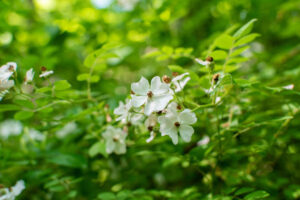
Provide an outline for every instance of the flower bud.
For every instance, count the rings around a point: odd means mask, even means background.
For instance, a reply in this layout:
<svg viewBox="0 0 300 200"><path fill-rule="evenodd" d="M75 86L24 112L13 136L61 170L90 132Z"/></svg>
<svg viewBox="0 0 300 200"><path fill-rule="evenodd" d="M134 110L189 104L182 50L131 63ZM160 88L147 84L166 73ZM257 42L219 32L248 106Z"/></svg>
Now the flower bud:
<svg viewBox="0 0 300 200"><path fill-rule="evenodd" d="M177 72L172 72L172 76L175 77L179 75L179 73Z"/></svg>
<svg viewBox="0 0 300 200"><path fill-rule="evenodd" d="M214 74L212 79L215 85L219 80L220 74Z"/></svg>
<svg viewBox="0 0 300 200"><path fill-rule="evenodd" d="M163 82L167 84L169 84L171 82L171 78L166 75L165 74L162 78Z"/></svg>
<svg viewBox="0 0 300 200"><path fill-rule="evenodd" d="M211 62L213 62L213 57L209 56L206 58L206 61Z"/></svg>
<svg viewBox="0 0 300 200"><path fill-rule="evenodd" d="M44 66L42 66L41 68L41 72L42 70L43 72L47 70L48 69Z"/></svg>

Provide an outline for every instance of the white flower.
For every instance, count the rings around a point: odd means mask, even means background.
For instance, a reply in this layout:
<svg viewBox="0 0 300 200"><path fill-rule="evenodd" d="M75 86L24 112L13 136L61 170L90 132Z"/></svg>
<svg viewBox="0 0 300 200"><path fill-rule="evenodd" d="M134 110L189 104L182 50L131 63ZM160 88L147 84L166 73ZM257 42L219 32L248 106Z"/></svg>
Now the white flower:
<svg viewBox="0 0 300 200"><path fill-rule="evenodd" d="M113 152L115 152L117 154L124 154L126 151L126 145L125 140L127 136L127 133L123 131L119 128L115 128L111 126L108 126L106 130L102 135L105 140L106 147L106 151L109 155L110 154Z"/></svg>
<svg viewBox="0 0 300 200"><path fill-rule="evenodd" d="M12 80L0 80L0 91L8 90L9 89L14 86L14 81Z"/></svg>
<svg viewBox="0 0 300 200"><path fill-rule="evenodd" d="M114 114L117 115L121 115L115 120L120 121L125 124L129 122L133 124L137 124L139 120L141 120L143 117L143 115L138 113L134 113L130 111L134 108L132 108L131 100L130 99L126 99L126 104L120 101L119 104L119 105L116 109L115 107Z"/></svg>
<svg viewBox="0 0 300 200"><path fill-rule="evenodd" d="M187 73L184 73L173 78L172 81L172 82L175 86L175 92L180 92L191 78L187 75L189 75L188 71ZM186 77L187 76L189 77Z"/></svg>
<svg viewBox="0 0 300 200"><path fill-rule="evenodd" d="M208 66L211 62L206 60L204 61L200 59L196 58L195 61L200 64L206 66Z"/></svg>
<svg viewBox="0 0 300 200"><path fill-rule="evenodd" d="M197 146L201 146L205 145L209 143L210 139L208 136L204 136L203 139L202 139L197 142Z"/></svg>
<svg viewBox="0 0 300 200"><path fill-rule="evenodd" d="M157 112L162 110L166 107L170 100L174 99L173 98L172 94L170 93L170 89L168 85L164 83L161 82L160 78L157 76L151 80L151 87L149 84L148 80L143 77L140 80L140 81L131 85L131 88L134 93L132 96L132 105L135 107L139 107L145 104L144 114L148 116L153 112Z"/></svg>
<svg viewBox="0 0 300 200"><path fill-rule="evenodd" d="M0 195L0 200L15 200L16 197L21 194L21 193L25 188L25 184L23 180L20 180L16 183L17 184L9 189L7 188L2 189L4 193L1 197Z"/></svg>
<svg viewBox="0 0 300 200"><path fill-rule="evenodd" d="M33 70L33 68L29 69L26 73L25 80L25 84L26 84L33 81L34 75L35 74Z"/></svg>
<svg viewBox="0 0 300 200"><path fill-rule="evenodd" d="M22 123L18 121L10 119L9 119L7 120L6 120L0 124L0 137L4 139L6 139L10 136L16 135L20 135L23 129Z"/></svg>
<svg viewBox="0 0 300 200"><path fill-rule="evenodd" d="M191 137L194 132L194 130L190 125L195 123L197 120L196 115L193 113L188 109L183 110L182 112L178 112L177 109L177 103L173 102L168 106L166 115L158 117L158 121L160 124L160 131L162 134L162 136L167 135L171 137L173 143L176 144L178 143L178 133L179 131L181 137L185 142L189 142L191 139Z"/></svg>
<svg viewBox="0 0 300 200"><path fill-rule="evenodd" d="M292 84L282 87L287 90L293 90L294 88L294 84Z"/></svg>
<svg viewBox="0 0 300 200"><path fill-rule="evenodd" d="M39 76L40 78L49 76L50 75L54 73L54 71L52 70L48 71L43 71Z"/></svg>
<svg viewBox="0 0 300 200"><path fill-rule="evenodd" d="M156 114L152 114L146 119L145 124L145 125L150 132L150 137L145 141L148 143L152 141L155 137L155 133L154 133L153 129L157 123L157 116Z"/></svg>
<svg viewBox="0 0 300 200"><path fill-rule="evenodd" d="M29 129L29 135L28 135L31 140L39 141L43 141L45 139L45 135L44 135L39 131L35 129L31 129L33 128Z"/></svg>
<svg viewBox="0 0 300 200"><path fill-rule="evenodd" d="M61 139L74 132L77 130L77 124L75 122L71 122L69 123L68 123L61 129L56 132L56 137L60 138Z"/></svg>
<svg viewBox="0 0 300 200"><path fill-rule="evenodd" d="M8 70L10 71L14 71L14 73L17 69L17 64L14 62L8 62L6 65L8 66Z"/></svg>

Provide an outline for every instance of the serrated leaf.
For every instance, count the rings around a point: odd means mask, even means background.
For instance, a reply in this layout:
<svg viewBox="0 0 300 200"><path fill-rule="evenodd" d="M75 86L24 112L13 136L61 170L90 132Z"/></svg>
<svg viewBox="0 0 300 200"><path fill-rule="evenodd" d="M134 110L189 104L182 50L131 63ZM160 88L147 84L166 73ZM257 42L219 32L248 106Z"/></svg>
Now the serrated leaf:
<svg viewBox="0 0 300 200"><path fill-rule="evenodd" d="M231 56L238 56L239 55L244 51L250 47L251 46L245 46L238 48L234 48L233 53L232 51Z"/></svg>
<svg viewBox="0 0 300 200"><path fill-rule="evenodd" d="M65 80L62 80L55 82L54 86L56 91L59 91L68 89L72 86L68 83L69 82Z"/></svg>
<svg viewBox="0 0 300 200"><path fill-rule="evenodd" d="M216 39L215 44L218 47L224 49L228 49L232 48L234 42L234 38L233 37L229 35L224 34L220 36Z"/></svg>
<svg viewBox="0 0 300 200"><path fill-rule="evenodd" d="M15 112L14 118L17 120L23 120L31 118L33 116L33 112L27 111L20 111L16 113Z"/></svg>
<svg viewBox="0 0 300 200"><path fill-rule="evenodd" d="M244 197L246 198L243 199L248 200L253 200L265 198L269 196L269 193L265 192L267 191L260 190L258 191L256 191L251 193Z"/></svg>
<svg viewBox="0 0 300 200"><path fill-rule="evenodd" d="M254 33L252 34L250 34L243 37L237 41L234 45L235 47L243 45L253 41L254 39L260 36L260 34Z"/></svg>
<svg viewBox="0 0 300 200"><path fill-rule="evenodd" d="M239 29L235 32L233 36L238 39L239 38L240 38L249 33L250 33L253 27L254 22L258 20L257 19L253 19L251 20L247 23L244 25Z"/></svg>
<svg viewBox="0 0 300 200"><path fill-rule="evenodd" d="M214 60L224 60L227 56L227 52L226 52L222 50L215 50L217 51L213 51L210 56L213 57Z"/></svg>

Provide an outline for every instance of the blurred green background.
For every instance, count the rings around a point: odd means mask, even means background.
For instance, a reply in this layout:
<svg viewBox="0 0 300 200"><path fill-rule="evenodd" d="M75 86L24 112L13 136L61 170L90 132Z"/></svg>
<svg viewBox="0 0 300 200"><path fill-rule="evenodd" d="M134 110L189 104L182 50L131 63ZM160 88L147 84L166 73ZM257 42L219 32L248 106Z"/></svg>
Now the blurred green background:
<svg viewBox="0 0 300 200"><path fill-rule="evenodd" d="M116 43L120 45L115 52L119 58L109 58L95 74L100 75L100 81L92 85L93 92L108 95L107 102L113 107L130 92L130 84L138 80L142 75L148 78L157 75L171 74L167 65L179 65L190 70L199 67L190 56L174 58L160 56L158 60L144 55L157 49L168 55L170 48L181 48L204 60L208 48L215 38L231 27L237 27L254 18L258 19L252 31L261 34L251 45L251 49L242 53L251 59L238 70L233 73L234 77L260 82L271 87L294 84L294 90L299 90L300 76L300 0L294 0L137 0L0 0L0 65L12 60L18 63L20 74L33 67L37 73L42 65L55 71L54 79L67 79L77 90L86 90L86 85L76 79L77 75L89 71L83 64L86 56L106 43ZM82 177L79 189L80 199L91 199L98 194L99 184L102 191L120 191L123 187L129 189L146 188L193 193L195 184L204 195L209 190L220 194L223 182L207 173L210 164L204 163L203 172L192 166L173 166L177 161L177 151L185 152L181 145L175 149L170 145L163 147L158 146L154 148L170 153L158 158L146 155L130 156L137 150L144 150L138 146L130 150L125 157L112 157L109 161L96 160L88 166L91 171L75 169L70 170L66 173L76 177ZM281 124L269 129L259 129L259 135L265 139L254 145L248 144L246 139L257 142L256 136L251 135L241 141L240 149L234 153L235 149L219 164L225 169L220 176L228 176L225 183L229 186L241 185L262 188L271 193L270 199L295 199L300 196L299 173L299 149L299 127L300 123L299 118L292 122L291 127L277 145L267 150L268 135L273 134ZM263 113L279 107L283 103L289 100L251 92L249 107L250 113L244 115L245 119L254 113ZM38 191L34 199L44 198L49 199L62 198L62 196L50 196L43 192L39 183L31 185L25 193L25 199L31 199L31 194ZM108 176L107 171L101 167L111 169L112 177L108 184L104 184ZM31 177L44 177L38 169L27 176ZM76 142L80 142L78 138L73 139L71 149L76 149ZM199 130L205 133L209 128L202 124ZM91 146L81 142L80 148L87 149ZM273 111L277 117L283 115L282 111ZM246 152L243 156L237 153L241 150ZM235 160L229 156L237 152ZM206 186L201 185L199 176ZM256 119L264 119L263 114ZM164 160L164 166L159 167ZM120 186L120 180L125 182ZM246 170L250 174L243 174ZM247 152L251 149L250 156Z"/></svg>

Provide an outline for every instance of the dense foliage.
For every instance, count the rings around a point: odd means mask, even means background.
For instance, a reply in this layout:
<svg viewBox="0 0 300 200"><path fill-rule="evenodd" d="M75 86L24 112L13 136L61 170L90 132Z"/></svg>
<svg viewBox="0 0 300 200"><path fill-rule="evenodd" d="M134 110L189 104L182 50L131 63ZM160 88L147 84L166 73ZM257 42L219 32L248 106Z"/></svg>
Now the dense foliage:
<svg viewBox="0 0 300 200"><path fill-rule="evenodd" d="M299 147L300 135L300 65L300 33L300 2L296 0L215 0L208 1L196 0L93 0L89 1L75 0L1 0L0 5L0 152L0 200L11 199L69 199L140 200L163 199L211 200L300 199Z"/></svg>

